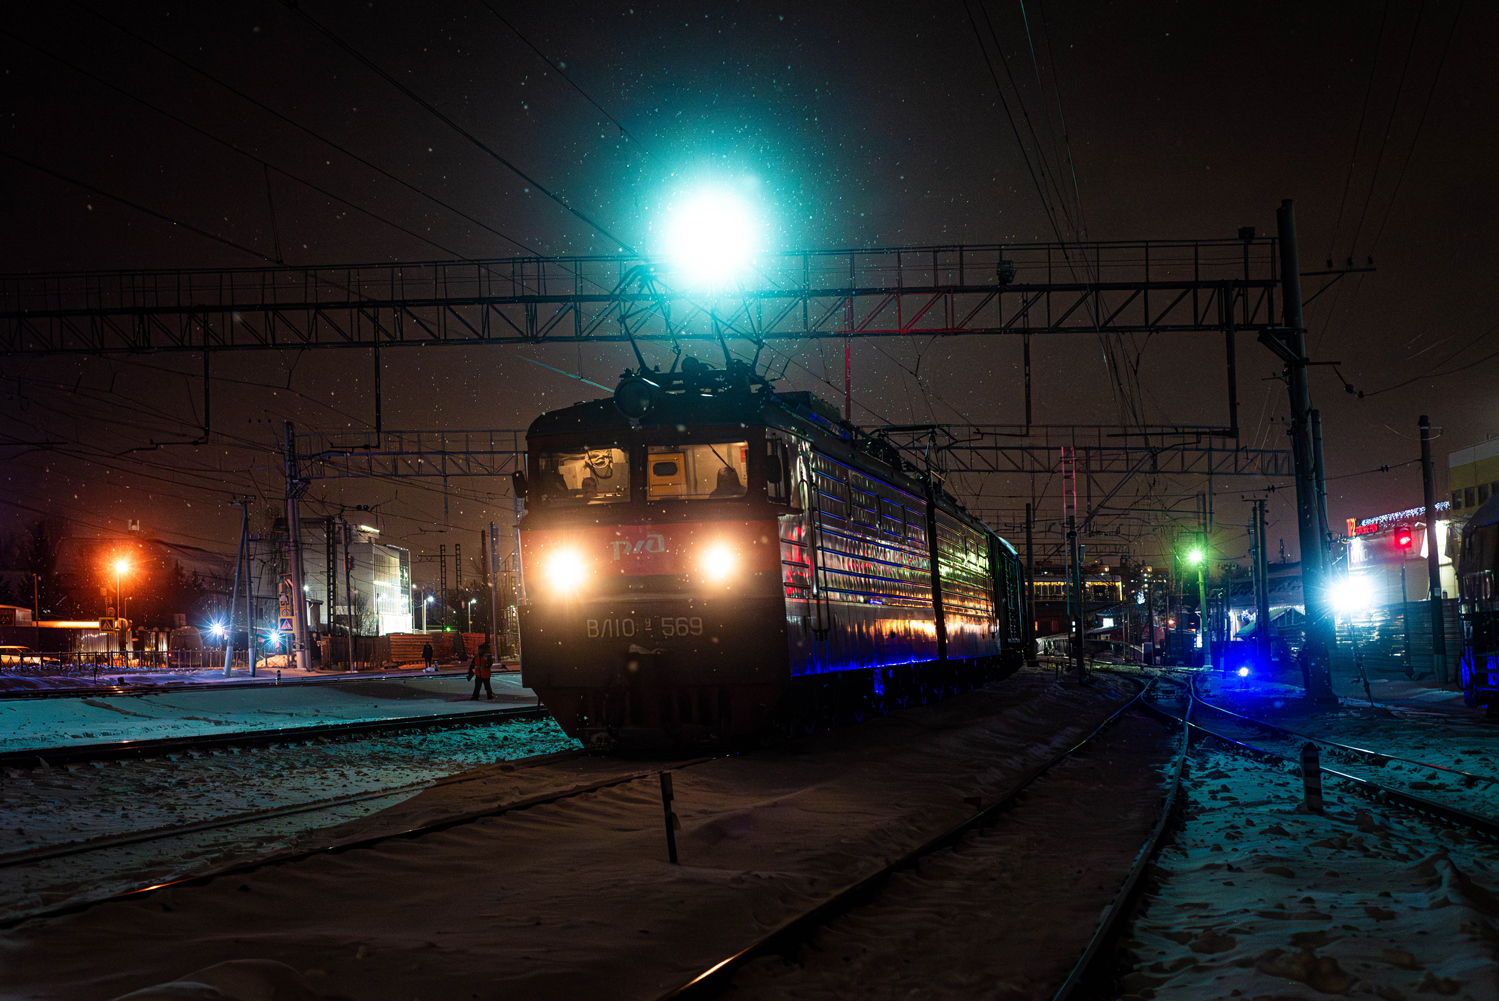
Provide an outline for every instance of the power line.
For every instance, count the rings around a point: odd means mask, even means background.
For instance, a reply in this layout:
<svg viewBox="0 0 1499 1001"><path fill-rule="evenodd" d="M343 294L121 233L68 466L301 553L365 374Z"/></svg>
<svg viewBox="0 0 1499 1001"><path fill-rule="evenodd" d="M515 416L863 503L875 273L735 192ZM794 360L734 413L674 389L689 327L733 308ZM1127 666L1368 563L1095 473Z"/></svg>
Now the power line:
<svg viewBox="0 0 1499 1001"><path fill-rule="evenodd" d="M969 0L962 0L966 15L980 49L982 59L995 87L1023 160L1037 193L1048 222L1060 241L1064 240L1052 214L1052 210L1045 191L1031 163L1030 157L1018 129L997 73L969 4Z"/></svg>
<svg viewBox="0 0 1499 1001"><path fill-rule="evenodd" d="M1080 195L1079 185L1070 140L1070 133L1066 125L1064 108L1056 68L1056 61L1052 49L1048 22L1043 3L1038 0L1038 9L1041 19L1044 39L1048 53L1048 57L1052 77L1053 89L1056 100L1063 141L1074 192L1074 199L1077 209L1082 238L1086 240L1088 231ZM1022 14L1024 10L1022 2Z"/></svg>
<svg viewBox="0 0 1499 1001"><path fill-rule="evenodd" d="M457 258L468 258L454 250L369 209L341 197L316 184L273 164L139 96L132 93L1 27L0 33L43 54L79 74L217 143L259 164L307 187L333 200Z"/></svg>
<svg viewBox="0 0 1499 1001"><path fill-rule="evenodd" d="M538 250L500 231L458 208L442 200L280 112L259 100L95 10L78 0L71 0L74 4L135 40L251 104L277 119L435 204L519 248L533 254L540 254Z"/></svg>
<svg viewBox="0 0 1499 1001"><path fill-rule="evenodd" d="M620 122L592 97L557 64L553 61L486 0L478 0L482 5L523 43L618 129L625 136L632 141L648 156L664 167L666 166Z"/></svg>
<svg viewBox="0 0 1499 1001"><path fill-rule="evenodd" d="M1361 232L1367 211L1377 184L1377 179L1383 156L1391 134L1403 87L1419 34L1419 28L1424 11L1425 0L1421 0L1416 19L1390 111L1385 132L1374 165L1374 171L1360 216L1350 246L1350 254L1356 249L1358 237Z"/></svg>
<svg viewBox="0 0 1499 1001"><path fill-rule="evenodd" d="M276 263L268 255L211 232L173 218L143 205L20 157L7 151L0 150L0 155L62 181L127 206L173 226L179 227L267 262Z"/></svg>
<svg viewBox="0 0 1499 1001"><path fill-rule="evenodd" d="M1328 258L1332 258L1336 244L1337 236L1356 165L1356 160L1378 66L1379 56L1391 0L1386 0L1383 9L1367 83L1355 136L1349 167L1331 239L1329 245Z"/></svg>
<svg viewBox="0 0 1499 1001"><path fill-rule="evenodd" d="M292 0L283 0L290 10L371 71L383 79L483 152L534 187L569 213L612 241L622 250L634 252L630 247L584 213L575 208L564 198L539 182L405 85L312 16Z"/></svg>
<svg viewBox="0 0 1499 1001"><path fill-rule="evenodd" d="M1409 148L1399 174L1384 215L1369 250L1371 255L1378 244L1390 215L1426 119L1462 11L1462 0L1459 0L1447 38L1442 51L1430 89Z"/></svg>

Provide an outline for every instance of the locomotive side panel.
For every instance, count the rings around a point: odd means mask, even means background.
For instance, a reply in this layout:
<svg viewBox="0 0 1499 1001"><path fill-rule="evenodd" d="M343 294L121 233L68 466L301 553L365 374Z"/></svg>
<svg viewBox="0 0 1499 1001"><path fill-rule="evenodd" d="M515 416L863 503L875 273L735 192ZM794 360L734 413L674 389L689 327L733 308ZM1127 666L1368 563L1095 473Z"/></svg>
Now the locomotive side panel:
<svg viewBox="0 0 1499 1001"><path fill-rule="evenodd" d="M790 672L794 676L925 662L937 658L935 616L932 607L923 500L912 494L802 444L797 452L795 484L802 511L780 519Z"/></svg>
<svg viewBox="0 0 1499 1001"><path fill-rule="evenodd" d="M994 605L994 580L987 535L939 510L936 519L938 536L937 545L948 659L954 660L996 656L1001 652Z"/></svg>

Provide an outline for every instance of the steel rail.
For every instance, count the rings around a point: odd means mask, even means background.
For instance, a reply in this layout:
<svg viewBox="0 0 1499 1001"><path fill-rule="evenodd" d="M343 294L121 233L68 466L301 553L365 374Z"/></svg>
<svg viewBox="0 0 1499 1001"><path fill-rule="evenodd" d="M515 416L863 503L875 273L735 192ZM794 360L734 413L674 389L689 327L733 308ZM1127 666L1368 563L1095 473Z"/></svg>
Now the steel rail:
<svg viewBox="0 0 1499 1001"><path fill-rule="evenodd" d="M578 749L498 762L478 774L464 774L403 784L365 792L321 799L270 809L250 811L186 825L158 828L77 842L0 854L0 869L58 858L184 836L205 831L243 825L389 797L394 795L474 781L487 776L488 770L497 767L503 771L582 756L589 752Z"/></svg>
<svg viewBox="0 0 1499 1001"><path fill-rule="evenodd" d="M812 908L785 922L750 945L715 963L685 982L660 995L658 1001L711 996L728 985L736 971L747 962L762 955L783 951L870 896L891 876L901 870L913 867L924 857L955 844L971 830L987 826L1015 807L1021 794L1050 769L1083 748L1143 698L1151 683L1129 678L1142 686L1134 696L1078 741L1035 768L991 806L979 810L972 816L882 866L878 870L843 887Z"/></svg>
<svg viewBox="0 0 1499 1001"><path fill-rule="evenodd" d="M203 749L256 746L353 734L367 734L434 727L453 728L514 719L543 718L551 715L545 707L538 705L476 711L375 719L365 719L261 730L202 734L186 736L23 749L0 752L0 767L50 767L54 765L126 758L155 757Z"/></svg>
<svg viewBox="0 0 1499 1001"><path fill-rule="evenodd" d="M1489 785L1495 784L1499 779L1468 772L1460 769L1346 744L1326 738L1304 733L1273 723L1236 712L1210 702L1196 692L1195 679L1192 683L1193 699L1205 707L1220 713L1242 719L1254 725L1294 736L1304 740L1371 758L1376 765L1380 766L1389 761L1397 761L1431 770L1445 772L1460 776L1470 782L1482 782Z"/></svg>
<svg viewBox="0 0 1499 1001"><path fill-rule="evenodd" d="M238 689L335 685L374 681L410 681L467 677L463 670L437 673L411 672L401 675L386 673L357 673L333 676L279 679L268 677L252 680L209 682L141 683L121 685L102 684L85 687L23 689L0 690L0 701L54 698L103 697L127 697Z"/></svg>
<svg viewBox="0 0 1499 1001"><path fill-rule="evenodd" d="M1098 972L1097 965L1106 954L1104 950L1119 923L1133 906L1137 889L1148 865L1154 858L1173 817L1190 746L1190 728L1183 724L1181 746L1176 755L1169 787L1155 826L1138 852L1128 875L1104 913L1088 943L1066 979L1053 996L1053 1001L1070 1001L1089 985L1097 982ZM1189 701L1182 722L1192 713ZM1141 705L1154 712L1156 708L1142 700ZM1174 720L1178 719L1168 713L1159 713Z"/></svg>
<svg viewBox="0 0 1499 1001"><path fill-rule="evenodd" d="M33 920L77 912L96 906L140 897L165 889L189 884L204 883L226 876L242 874L262 868L303 861L320 855L369 848L387 841L431 834L477 821L543 805L621 785L660 773L663 769L659 766L606 777L554 792L538 794L480 809L454 814L399 830L313 846L297 848L232 863L95 898L69 902L48 908L0 919L0 930L7 930ZM715 760L728 755L714 755L669 764L669 768L677 770Z"/></svg>

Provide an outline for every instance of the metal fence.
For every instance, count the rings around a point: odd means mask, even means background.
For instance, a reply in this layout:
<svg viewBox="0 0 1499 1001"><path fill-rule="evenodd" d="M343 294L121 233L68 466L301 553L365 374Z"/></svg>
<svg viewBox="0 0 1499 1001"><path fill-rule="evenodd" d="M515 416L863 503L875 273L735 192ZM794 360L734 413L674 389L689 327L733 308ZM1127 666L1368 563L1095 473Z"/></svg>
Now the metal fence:
<svg viewBox="0 0 1499 1001"><path fill-rule="evenodd" d="M222 665L222 651L184 649L164 651L81 651L31 652L0 655L0 674L32 676L59 675L94 675L109 671L164 671L193 670Z"/></svg>

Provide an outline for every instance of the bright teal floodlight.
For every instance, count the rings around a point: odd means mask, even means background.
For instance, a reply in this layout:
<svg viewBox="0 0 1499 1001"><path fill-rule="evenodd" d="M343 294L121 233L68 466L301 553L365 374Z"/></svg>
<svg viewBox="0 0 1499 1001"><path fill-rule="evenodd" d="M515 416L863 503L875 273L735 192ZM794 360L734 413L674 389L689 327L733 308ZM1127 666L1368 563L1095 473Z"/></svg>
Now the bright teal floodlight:
<svg viewBox="0 0 1499 1001"><path fill-rule="evenodd" d="M714 286L726 284L744 271L760 248L761 226L750 206L743 198L726 189L708 188L686 194L674 200L668 208L663 230L665 252L687 284L698 286Z"/></svg>

